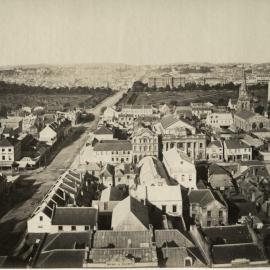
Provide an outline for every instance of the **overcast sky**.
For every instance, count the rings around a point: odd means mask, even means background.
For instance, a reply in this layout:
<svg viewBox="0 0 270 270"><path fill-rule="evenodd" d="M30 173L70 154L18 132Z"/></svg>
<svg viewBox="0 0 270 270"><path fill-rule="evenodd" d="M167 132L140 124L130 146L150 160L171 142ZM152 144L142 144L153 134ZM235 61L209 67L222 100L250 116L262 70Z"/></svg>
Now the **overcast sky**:
<svg viewBox="0 0 270 270"><path fill-rule="evenodd" d="M181 62L270 62L270 0L179 0L85 0L0 0L0 65L33 64L64 64L102 62L110 62L134 64L159 64Z"/></svg>

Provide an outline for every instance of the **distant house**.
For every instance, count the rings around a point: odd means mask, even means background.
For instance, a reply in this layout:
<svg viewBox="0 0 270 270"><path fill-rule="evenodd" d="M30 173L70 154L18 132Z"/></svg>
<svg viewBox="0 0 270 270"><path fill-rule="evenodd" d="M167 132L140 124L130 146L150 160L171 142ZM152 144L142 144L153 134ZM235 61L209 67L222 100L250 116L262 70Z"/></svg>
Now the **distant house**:
<svg viewBox="0 0 270 270"><path fill-rule="evenodd" d="M22 119L21 117L13 116L8 116L10 117L0 119L0 128L11 128L18 131L19 134L22 130Z"/></svg>
<svg viewBox="0 0 270 270"><path fill-rule="evenodd" d="M145 231L149 229L149 225L150 223L149 219L147 206L130 196L127 197L127 198L119 202L115 208L113 209L112 218L112 230L117 231Z"/></svg>
<svg viewBox="0 0 270 270"><path fill-rule="evenodd" d="M50 104L46 106L46 111L47 113L56 114L57 111L63 111L64 108L63 105L59 104L55 105L57 104Z"/></svg>
<svg viewBox="0 0 270 270"><path fill-rule="evenodd" d="M241 140L242 139L231 139L229 140L225 140L224 143L224 158L226 162L233 161L243 161L252 160L252 148Z"/></svg>
<svg viewBox="0 0 270 270"><path fill-rule="evenodd" d="M93 230L97 230L97 218L98 212L96 208L92 207L56 207L53 214L51 224L51 233L62 232L69 232L73 231L81 232Z"/></svg>
<svg viewBox="0 0 270 270"><path fill-rule="evenodd" d="M217 164L214 163L209 166L208 171L208 181L212 188L215 189L222 191L234 189L233 180L233 174L237 171L237 167L228 166L224 166Z"/></svg>
<svg viewBox="0 0 270 270"><path fill-rule="evenodd" d="M223 146L221 142L217 140L209 143L206 148L206 158L210 161L219 161L223 160Z"/></svg>
<svg viewBox="0 0 270 270"><path fill-rule="evenodd" d="M136 176L131 164L129 164L121 163L115 167L115 185L124 185L131 186L133 183L134 185L134 180Z"/></svg>
<svg viewBox="0 0 270 270"><path fill-rule="evenodd" d="M59 135L59 128L60 128L58 123L57 122L53 122L45 127L45 128L40 131L39 135L39 139L41 142L45 142L47 144L51 146L55 144L57 142Z"/></svg>
<svg viewBox="0 0 270 270"><path fill-rule="evenodd" d="M209 114L208 114L206 118L206 125L210 126L213 128L219 128L230 127L233 123L233 118L232 113L228 112L213 112Z"/></svg>
<svg viewBox="0 0 270 270"><path fill-rule="evenodd" d="M226 225L228 222L228 207L225 201L222 196L219 192L215 192L208 189L204 190L202 189L200 190L191 190L189 194L190 216L195 222L196 224L200 224L203 228L204 227L218 226L222 224Z"/></svg>
<svg viewBox="0 0 270 270"><path fill-rule="evenodd" d="M12 167L15 161L16 161L20 160L21 156L21 143L19 140L9 137L8 138L4 138L0 139L0 167Z"/></svg>
<svg viewBox="0 0 270 270"><path fill-rule="evenodd" d="M129 114L134 116L135 117L146 115L152 115L153 113L153 107L149 105L124 105L122 108L122 114Z"/></svg>
<svg viewBox="0 0 270 270"><path fill-rule="evenodd" d="M29 233L51 233L52 229L52 221L55 211L56 207L67 207L68 205L75 205L75 198L81 186L81 178L79 173L73 170L68 170L58 178L54 185L50 188L48 192L38 206L34 211L27 221L27 229ZM58 228L53 227L54 232ZM96 209L92 211L98 211ZM70 207L75 208L74 206Z"/></svg>
<svg viewBox="0 0 270 270"><path fill-rule="evenodd" d="M237 112L234 116L234 125L238 128L243 130L247 132L251 131L255 131L266 128L266 129L270 127L270 123L269 119L257 113L256 113L249 111L239 111L241 112Z"/></svg>
<svg viewBox="0 0 270 270"><path fill-rule="evenodd" d="M95 131L94 130L94 135L95 137L98 141L103 140L113 140L113 132L108 128L105 126L103 126L99 128Z"/></svg>
<svg viewBox="0 0 270 270"><path fill-rule="evenodd" d="M131 163L132 161L132 145L130 141L122 140L103 140L97 143L96 143L93 149L93 150L98 161L105 163L117 164L122 163Z"/></svg>
<svg viewBox="0 0 270 270"><path fill-rule="evenodd" d="M117 111L113 108L109 107L108 109L107 107L102 116L102 118L103 122L110 123L112 123L116 117L117 119L118 117L119 112Z"/></svg>
<svg viewBox="0 0 270 270"><path fill-rule="evenodd" d="M106 187L115 186L115 170L114 166L110 164L106 164L102 169L99 176L100 182Z"/></svg>
<svg viewBox="0 0 270 270"><path fill-rule="evenodd" d="M177 182L186 188L191 189L197 189L196 184L196 169L194 163L185 153L180 150L175 149L177 148L173 148L163 153L163 162L167 171L171 178L175 179Z"/></svg>

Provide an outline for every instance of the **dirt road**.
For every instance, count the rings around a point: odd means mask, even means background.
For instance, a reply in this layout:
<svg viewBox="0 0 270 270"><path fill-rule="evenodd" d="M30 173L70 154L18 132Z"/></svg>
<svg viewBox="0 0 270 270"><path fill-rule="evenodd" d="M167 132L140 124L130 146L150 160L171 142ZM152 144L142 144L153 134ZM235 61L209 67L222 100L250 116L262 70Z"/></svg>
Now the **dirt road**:
<svg viewBox="0 0 270 270"><path fill-rule="evenodd" d="M88 133L96 128L101 108L105 106L113 106L121 97L125 91L119 91L114 95L109 97L104 100L94 108L87 111L94 114L96 118L93 122L84 125L85 129L84 131L77 140L71 142L67 145L58 153L50 164L45 168L41 168L31 173L23 178L19 187L16 194L18 201L18 203L0 219L0 243L3 237L6 238L8 234L17 229L16 227L17 223L24 221L28 218L39 203L50 187L63 172L70 167L73 162L78 158L78 154L85 143L87 139ZM7 224L12 220L12 226L3 226ZM22 200L19 199L20 194L22 196ZM0 252L1 250L1 243L0 245Z"/></svg>

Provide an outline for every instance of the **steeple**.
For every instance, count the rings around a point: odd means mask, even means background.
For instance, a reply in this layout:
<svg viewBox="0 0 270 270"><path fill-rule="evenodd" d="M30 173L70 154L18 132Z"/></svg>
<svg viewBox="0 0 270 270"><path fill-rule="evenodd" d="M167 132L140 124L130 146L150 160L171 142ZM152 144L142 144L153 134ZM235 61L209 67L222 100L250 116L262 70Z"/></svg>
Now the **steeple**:
<svg viewBox="0 0 270 270"><path fill-rule="evenodd" d="M244 67L243 65L242 76L242 81L241 85L239 89L239 95L237 103L237 110L240 111L250 111L251 109L251 105L250 98L247 87L246 80L246 76Z"/></svg>

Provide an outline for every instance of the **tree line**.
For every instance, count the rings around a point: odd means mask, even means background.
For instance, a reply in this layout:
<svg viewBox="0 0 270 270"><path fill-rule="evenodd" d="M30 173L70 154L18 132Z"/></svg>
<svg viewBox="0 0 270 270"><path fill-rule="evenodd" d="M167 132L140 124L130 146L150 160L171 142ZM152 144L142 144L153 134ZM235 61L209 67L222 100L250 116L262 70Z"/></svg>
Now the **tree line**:
<svg viewBox="0 0 270 270"><path fill-rule="evenodd" d="M204 84L198 84L194 82L190 82L185 84L186 85L180 85L177 87L171 88L170 86L162 87L156 88L158 87L149 87L147 83L144 83L140 81L135 81L133 84L131 89L129 89L130 91L139 92L163 91L182 91L201 90L205 91L210 90L238 90L240 85L241 84L235 84L232 82L221 84L219 83L214 85L210 85L206 83ZM268 85L259 83L247 87L251 90L260 89L266 89Z"/></svg>
<svg viewBox="0 0 270 270"><path fill-rule="evenodd" d="M11 94L18 94L39 95L47 94L50 95L61 95L59 94L72 95L74 94L79 95L93 95L98 93L96 92L102 93L111 94L113 90L111 88L97 87L86 87L82 86L74 87L68 87L50 88L42 86L31 86L23 84L9 83L2 81L0 81L0 95Z"/></svg>

